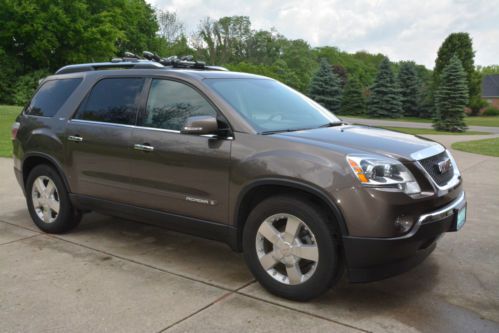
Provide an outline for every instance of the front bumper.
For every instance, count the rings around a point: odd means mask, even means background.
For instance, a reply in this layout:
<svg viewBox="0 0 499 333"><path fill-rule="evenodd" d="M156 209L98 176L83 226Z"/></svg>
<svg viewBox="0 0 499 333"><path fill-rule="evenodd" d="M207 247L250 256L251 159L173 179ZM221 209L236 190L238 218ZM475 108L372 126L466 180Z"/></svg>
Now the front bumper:
<svg viewBox="0 0 499 333"><path fill-rule="evenodd" d="M436 246L436 242L443 233L456 230L457 212L466 205L466 199L463 191L457 198L447 205L437 210L427 214L421 215L409 233L401 237L385 238L376 238L343 236L343 244L349 278L350 282L365 282L383 279L406 271L423 261L433 250Z"/></svg>

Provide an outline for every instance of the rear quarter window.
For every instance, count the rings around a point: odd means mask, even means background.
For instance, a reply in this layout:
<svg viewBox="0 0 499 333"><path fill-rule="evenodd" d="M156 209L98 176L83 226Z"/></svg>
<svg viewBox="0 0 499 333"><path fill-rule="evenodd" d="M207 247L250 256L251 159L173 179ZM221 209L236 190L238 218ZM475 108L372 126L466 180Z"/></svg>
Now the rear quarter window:
<svg viewBox="0 0 499 333"><path fill-rule="evenodd" d="M44 82L35 95L26 109L25 114L34 116L53 117L59 110L64 103L71 95L81 82L82 78L74 78L70 79L65 79L51 80Z"/></svg>

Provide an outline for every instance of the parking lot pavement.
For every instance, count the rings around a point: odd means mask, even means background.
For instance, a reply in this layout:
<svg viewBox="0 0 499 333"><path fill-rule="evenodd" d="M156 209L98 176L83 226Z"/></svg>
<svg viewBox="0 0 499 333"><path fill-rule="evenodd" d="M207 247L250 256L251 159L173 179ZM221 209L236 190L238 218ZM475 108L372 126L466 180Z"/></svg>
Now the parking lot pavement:
<svg viewBox="0 0 499 333"><path fill-rule="evenodd" d="M164 230L156 227L92 213L85 216L79 228L70 234L59 236L41 234L32 223L26 210L24 198L15 180L10 159L0 159L0 309L0 332L48 331L55 332L158 332L162 331L183 332L293 332L297 331L326 332L499 332L499 171L499 159L460 152L453 152L464 176L469 206L467 225L459 232L446 234L440 241L434 253L418 267L400 276L368 284L350 284L343 280L338 287L316 300L306 303L290 302L270 295L254 282L241 257L222 244ZM453 139L437 137L449 146Z"/></svg>

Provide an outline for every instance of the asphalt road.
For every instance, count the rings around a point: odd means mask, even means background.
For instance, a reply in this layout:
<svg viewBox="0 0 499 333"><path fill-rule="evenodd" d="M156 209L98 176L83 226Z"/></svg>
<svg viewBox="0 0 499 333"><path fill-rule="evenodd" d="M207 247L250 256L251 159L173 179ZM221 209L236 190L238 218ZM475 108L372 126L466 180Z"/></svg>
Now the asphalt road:
<svg viewBox="0 0 499 333"><path fill-rule="evenodd" d="M359 124L373 126L387 126L398 127L421 128L426 128L431 129L433 124L429 123L422 123L403 121L398 121L362 118L357 118L343 117L339 117L346 122L353 124ZM499 134L499 127L472 126L469 126L469 130L477 131L486 132L494 134Z"/></svg>
<svg viewBox="0 0 499 333"><path fill-rule="evenodd" d="M418 267L400 276L368 284L349 284L345 281L321 298L307 303L290 302L271 296L254 282L241 257L222 244L163 230L157 227L94 214L87 215L78 229L68 235L58 236L42 234L32 223L27 212L23 195L14 178L11 159L0 159L0 332L9 332L295 332L499 332L499 158L454 152L463 174L469 203L468 221L460 232L446 234L430 257ZM440 137L447 145L457 137Z"/></svg>

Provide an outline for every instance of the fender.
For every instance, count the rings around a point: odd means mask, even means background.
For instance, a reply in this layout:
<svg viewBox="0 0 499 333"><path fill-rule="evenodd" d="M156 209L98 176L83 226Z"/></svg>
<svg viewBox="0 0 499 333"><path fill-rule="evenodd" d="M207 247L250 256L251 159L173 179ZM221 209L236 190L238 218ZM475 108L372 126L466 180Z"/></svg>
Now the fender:
<svg viewBox="0 0 499 333"><path fill-rule="evenodd" d="M348 236L348 229L342 213L340 209L336 204L331 196L327 194L321 189L309 184L289 179L271 178L263 178L251 182L244 187L240 192L237 199L234 211L233 220L237 225L238 230L240 228L238 219L241 203L248 192L259 186L270 185L274 185L290 187L306 192L317 197L327 204L333 213L338 223L342 236Z"/></svg>
<svg viewBox="0 0 499 333"><path fill-rule="evenodd" d="M37 157L42 158L48 160L51 164L55 166L56 169L63 181L69 193L71 193L71 189L70 188L69 183L66 178L65 172L64 172L60 162L51 156L45 153L39 152L29 152L24 155L21 166L21 168L23 175L23 190L25 190L25 184L24 173L25 161L29 159L31 157Z"/></svg>

